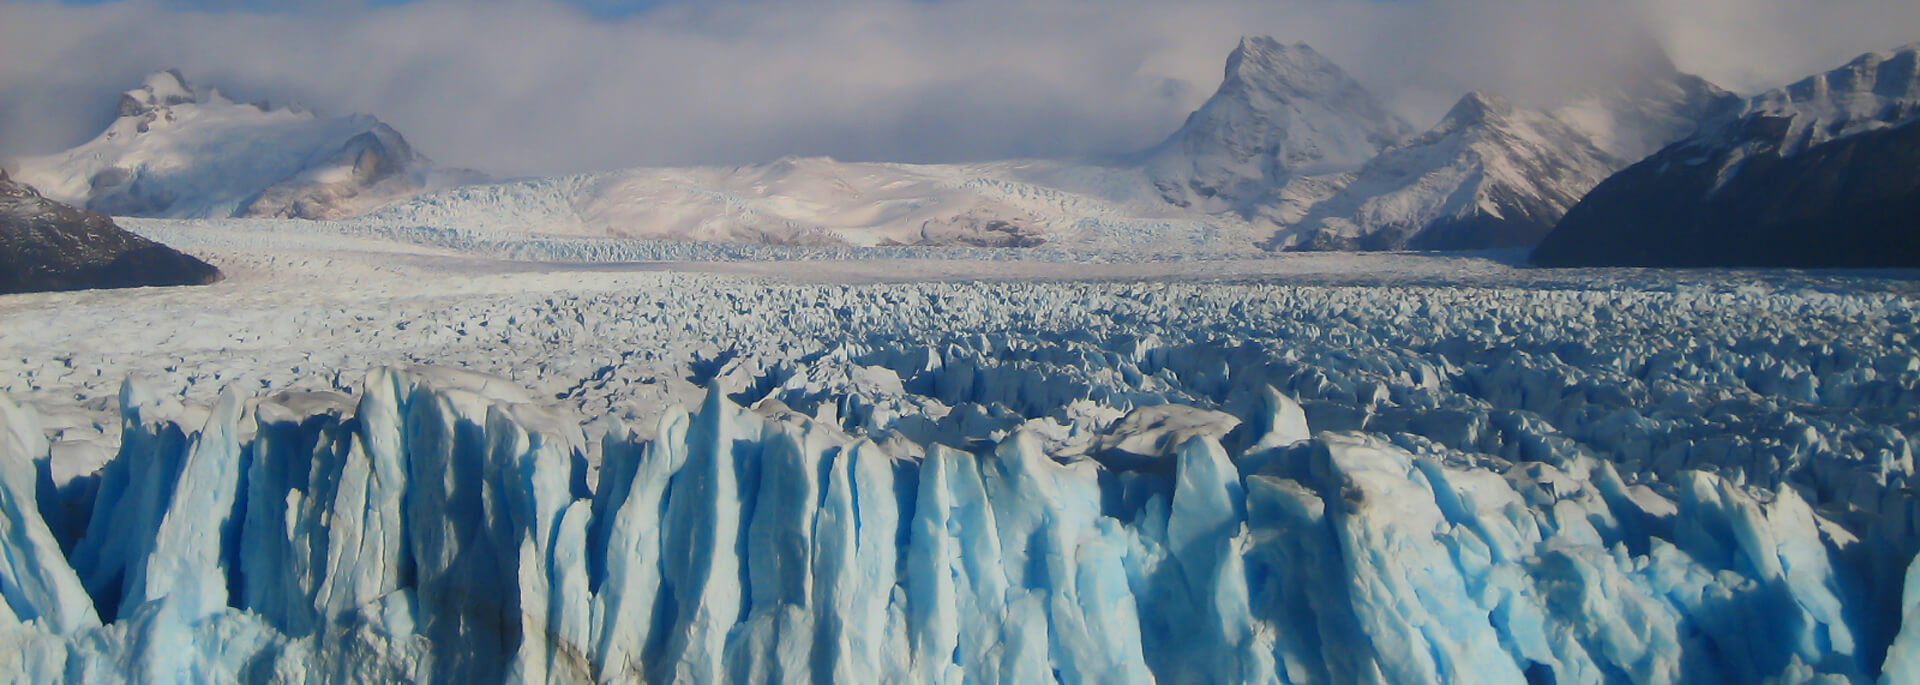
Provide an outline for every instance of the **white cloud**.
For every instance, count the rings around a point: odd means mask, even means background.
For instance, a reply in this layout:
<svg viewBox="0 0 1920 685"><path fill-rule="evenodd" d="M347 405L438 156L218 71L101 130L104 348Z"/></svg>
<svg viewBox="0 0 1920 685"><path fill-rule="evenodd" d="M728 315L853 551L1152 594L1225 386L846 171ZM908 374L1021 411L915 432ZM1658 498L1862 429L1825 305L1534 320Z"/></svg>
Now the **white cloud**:
<svg viewBox="0 0 1920 685"><path fill-rule="evenodd" d="M665 7L610 22L552 1L518 0L471 3L429 0L404 6L280 14L188 12L144 1L85 7L0 3L0 155L45 152L86 139L103 125L117 93L151 70L171 66L244 99L296 100L327 112L360 111L379 115L440 161L508 173L546 173L640 165L758 161L790 154L917 162L1121 152L1154 144L1215 88L1226 52L1243 33L1312 43L1423 125L1468 88L1490 89L1524 100L1550 100L1602 76L1641 44L1632 37L1650 29L1684 67L1733 87L1755 90L1835 65L1850 55L1911 40L1899 30L1920 25L1920 4L1869 0L1631 0L1614 4L1560 0L1030 0L811 0L796 2L729 0Z"/></svg>

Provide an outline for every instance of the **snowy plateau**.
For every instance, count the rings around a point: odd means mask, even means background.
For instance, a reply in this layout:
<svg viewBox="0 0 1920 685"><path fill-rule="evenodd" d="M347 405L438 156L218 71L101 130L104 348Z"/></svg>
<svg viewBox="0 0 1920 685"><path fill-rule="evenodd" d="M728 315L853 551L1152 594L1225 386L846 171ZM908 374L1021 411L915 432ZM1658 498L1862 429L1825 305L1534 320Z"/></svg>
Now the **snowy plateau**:
<svg viewBox="0 0 1920 685"><path fill-rule="evenodd" d="M1319 682L1915 682L1920 672L1920 522L1911 438L1920 427L1916 273L1516 269L1517 254L1280 254L1261 258L912 247L847 255L825 248L519 239L301 220L119 220L126 228L208 259L229 277L206 287L11 295L0 306L0 679L16 682Z"/></svg>

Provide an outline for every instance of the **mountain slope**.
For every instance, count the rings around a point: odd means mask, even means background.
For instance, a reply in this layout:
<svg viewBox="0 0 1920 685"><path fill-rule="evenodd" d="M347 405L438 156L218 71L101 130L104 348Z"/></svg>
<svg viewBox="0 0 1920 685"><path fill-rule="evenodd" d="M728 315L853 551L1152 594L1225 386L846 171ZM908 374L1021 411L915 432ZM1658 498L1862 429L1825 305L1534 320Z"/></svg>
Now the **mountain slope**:
<svg viewBox="0 0 1920 685"><path fill-rule="evenodd" d="M1534 245L1587 190L1627 163L1694 131L1699 122L1737 103L1738 99L1697 77L1680 73L1656 48L1611 85L1549 110L1518 108L1491 94L1470 93L1433 129L1417 136L1333 63L1305 45L1284 45L1270 38L1245 38L1230 56L1221 88L1172 137L1146 154L1139 166L1165 202L1215 216L1236 215L1274 230L1261 244L1268 249L1365 250L1396 249L1472 249Z"/></svg>
<svg viewBox="0 0 1920 685"><path fill-rule="evenodd" d="M119 228L106 216L49 200L29 186L16 182L0 171L0 293L175 285L203 285L221 279L219 270L195 258Z"/></svg>
<svg viewBox="0 0 1920 685"><path fill-rule="evenodd" d="M1693 133L1701 122L1738 107L1740 99L1694 76L1681 73L1657 51L1610 88L1601 88L1553 109L1518 108L1498 96L1475 92L1464 97L1434 129L1378 155L1334 193L1317 202L1295 223L1284 225L1265 245L1279 249L1357 250L1405 249L1446 250L1535 246L1583 195L1609 175L1667 143Z"/></svg>
<svg viewBox="0 0 1920 685"><path fill-rule="evenodd" d="M1284 44L1267 37L1245 37L1228 58L1223 81L1217 92L1163 143L1146 154L1145 169L1160 194L1171 204L1214 212L1235 212L1252 217L1261 207L1278 203L1289 182L1357 169L1376 154L1412 134L1411 127L1387 109L1340 68L1305 44Z"/></svg>
<svg viewBox="0 0 1920 685"><path fill-rule="evenodd" d="M1618 85L1551 112L1517 108L1492 95L1469 94L1437 128L1408 140L1408 128L1332 62L1305 45L1286 45L1269 38L1245 38L1228 58L1221 87L1172 137L1144 153L1106 165L1034 160L948 165L849 163L816 157L745 166L642 169L450 189L397 204L369 217L383 222L563 234L736 242L868 245L917 244L1024 246L1045 244L1132 249L1467 249L1534 245L1584 192L1627 162L1608 150L1636 151L1692 131L1698 116L1726 103L1727 94L1657 58Z"/></svg>
<svg viewBox="0 0 1920 685"><path fill-rule="evenodd" d="M1752 98L1739 114L1716 121L1697 134L1606 180L1574 207L1533 254L1534 263L1551 266L1602 265L1689 266L1871 266L1920 265L1920 43L1895 50L1864 55L1839 68Z"/></svg>
<svg viewBox="0 0 1920 685"><path fill-rule="evenodd" d="M1206 250L1249 249L1258 231L1236 216L1217 217L1165 204L1156 198L1136 171L1041 160L936 165L846 162L825 158L788 158L771 163L728 167L639 168L590 174L464 186L425 194L375 211L362 220L394 225L431 225L485 231L721 242L869 246L894 245L946 245L1028 247L1042 244L1129 249L1181 247Z"/></svg>
<svg viewBox="0 0 1920 685"><path fill-rule="evenodd" d="M1679 71L1659 44L1648 43L1638 50L1639 63L1626 65L1610 85L1598 85L1584 95L1544 110L1589 138L1595 146L1628 164L1640 160L1672 143L1696 133L1701 125L1738 112L1745 99L1696 76Z"/></svg>
<svg viewBox="0 0 1920 685"><path fill-rule="evenodd" d="M1622 163L1599 149L1581 132L1541 112L1517 109L1502 99L1476 92L1465 96L1434 129L1371 160L1340 193L1313 208L1312 213L1297 226L1277 234L1270 247L1343 250L1416 249L1470 249L1534 245L1578 197Z"/></svg>
<svg viewBox="0 0 1920 685"><path fill-rule="evenodd" d="M408 145L398 132L371 116L322 117L296 107L274 109L262 104L235 104L216 91L198 92L175 70L148 75L140 87L123 94L115 121L95 139L62 153L16 160L16 177L43 190L50 198L109 214L177 218L264 216L320 219L356 215L397 198L468 179L470 172L440 172Z"/></svg>

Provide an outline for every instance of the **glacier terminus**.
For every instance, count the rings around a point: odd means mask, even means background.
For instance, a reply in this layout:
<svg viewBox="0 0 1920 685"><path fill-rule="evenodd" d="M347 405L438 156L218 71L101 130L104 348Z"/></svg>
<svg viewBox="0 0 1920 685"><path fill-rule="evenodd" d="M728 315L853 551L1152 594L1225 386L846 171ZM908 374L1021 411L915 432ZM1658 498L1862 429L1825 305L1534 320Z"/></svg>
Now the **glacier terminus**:
<svg viewBox="0 0 1920 685"><path fill-rule="evenodd" d="M34 294L0 339L23 353L0 405L5 608L0 670L12 681L159 682L1911 682L1920 648L1920 582L1910 429L1920 390L1913 301L1902 282L1812 275L1765 277L1731 288L1719 273L1684 278L1593 272L1533 272L1467 261L1430 271L1374 272L1391 284L1312 274L1327 254L1260 266L1296 272L1287 280L825 282L612 270L519 274L510 291L400 307L370 292L437 279L448 293L501 282L395 261L288 320L267 318L302 266L195 319L172 312L208 302L191 291L128 291L156 331L183 341L174 358L128 362L107 342L47 355L86 331L34 324L85 294ZM283 359L272 341L309 337L373 365L363 376L337 373L349 360ZM194 341L252 326L267 337Z"/></svg>

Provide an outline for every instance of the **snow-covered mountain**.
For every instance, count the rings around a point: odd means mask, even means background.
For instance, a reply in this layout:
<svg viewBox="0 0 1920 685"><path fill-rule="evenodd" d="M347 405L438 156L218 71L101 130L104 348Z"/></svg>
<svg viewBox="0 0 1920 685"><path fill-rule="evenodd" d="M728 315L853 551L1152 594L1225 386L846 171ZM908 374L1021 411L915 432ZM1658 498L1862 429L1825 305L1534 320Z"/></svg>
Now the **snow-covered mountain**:
<svg viewBox="0 0 1920 685"><path fill-rule="evenodd" d="M1920 234L1914 221L1920 216L1920 42L1899 49L1865 54L1837 69L1751 98L1740 110L1707 123L1698 133L1607 179L1576 205L1534 253L1534 261L1550 265L1775 265L1779 266L1920 265Z"/></svg>
<svg viewBox="0 0 1920 685"><path fill-rule="evenodd" d="M907 245L1028 246L1047 244L1117 248L1247 249L1259 235L1252 225L1235 215L1217 216L1169 205L1155 196L1138 170L1042 160L926 165L838 161L828 158L788 158L771 163L729 167L640 168L554 178L540 178L450 188L389 205L366 216L365 220L397 225L449 226L482 231L755 243L864 246Z"/></svg>
<svg viewBox="0 0 1920 685"><path fill-rule="evenodd" d="M1373 158L1339 190L1313 206L1298 222L1284 223L1267 245L1279 249L1468 249L1534 246L1583 195L1607 176L1672 141L1693 133L1700 122L1738 106L1738 98L1699 78L1679 72L1657 52L1632 73L1622 74L1616 87L1598 90L1549 110L1517 107L1496 95L1477 92L1466 95L1435 128Z"/></svg>
<svg viewBox="0 0 1920 685"><path fill-rule="evenodd" d="M1018 160L972 164L921 165L796 159L736 167L648 168L448 189L387 207L367 218L387 222L578 235L793 244L1030 246L1044 244L1111 248L1250 250L1345 186L1366 161L1409 136L1413 129L1331 61L1306 45L1249 36L1231 52L1219 90L1163 143L1113 164L1070 160Z"/></svg>
<svg viewBox="0 0 1920 685"><path fill-rule="evenodd" d="M1847 136L1904 125L1920 115L1920 41L1891 50L1866 53L1838 68L1753 97L1739 116L1720 120L1703 130L1695 142L1730 147L1770 136L1775 141L1757 141L1783 155L1792 155L1818 145ZM1719 166L1723 170L1762 149L1750 147L1738 152Z"/></svg>
<svg viewBox="0 0 1920 685"><path fill-rule="evenodd" d="M1142 168L1165 201L1216 216L1236 214L1273 230L1261 244L1270 249L1467 249L1534 245L1583 194L1608 175L1665 144L1693 132L1699 121L1736 103L1738 99L1696 77L1680 73L1656 50L1616 83L1549 110L1518 108L1495 95L1471 92L1433 129L1418 136L1336 65L1306 45L1284 45L1270 38L1245 38L1229 58L1221 89L1166 142L1146 153Z"/></svg>
<svg viewBox="0 0 1920 685"><path fill-rule="evenodd" d="M1582 194L1624 163L1599 149L1585 134L1545 113L1519 108L1496 96L1475 92L1461 99L1435 128L1372 159L1340 192L1313 207L1309 215L1295 225L1282 229L1268 245L1275 248L1348 250L1409 249L1451 249L1527 246L1535 244Z"/></svg>
<svg viewBox="0 0 1920 685"><path fill-rule="evenodd" d="M1220 88L1165 141L1138 154L1107 161L1031 160L935 165L796 159L734 167L645 168L483 185L469 175L438 171L394 130L369 116L326 118L296 109L267 109L195 92L174 71L155 74L122 101L121 116L100 138L65 153L19 161L18 174L53 197L113 214L171 217L244 216L338 218L374 211L368 220L405 225L603 237L814 245L1070 246L1127 249L1464 249L1534 245L1587 190L1634 159L1693 131L1699 121L1737 104L1737 98L1675 68L1656 52L1610 86L1547 109L1518 108L1491 94L1469 93L1437 127L1420 135L1329 59L1307 46L1249 36L1229 54Z"/></svg>
<svg viewBox="0 0 1920 685"><path fill-rule="evenodd" d="M1168 202L1213 213L1236 212L1246 216L1269 213L1277 205L1298 204L1300 195L1311 197L1327 183L1313 179L1358 169L1366 161L1412 134L1412 128L1332 62L1305 44L1284 44L1267 37L1245 37L1228 57L1223 81L1216 93L1164 142L1146 154L1145 168L1155 187Z"/></svg>
<svg viewBox="0 0 1920 685"><path fill-rule="evenodd" d="M113 215L183 218L253 216L329 219L359 214L392 200L435 187L474 180L472 172L441 171L409 145L398 132L370 115L323 117L301 108L235 103L216 90L196 91L177 70L150 74L138 88L126 92L120 100L117 119L95 139L64 152L13 161L16 176L57 200Z"/></svg>
<svg viewBox="0 0 1920 685"><path fill-rule="evenodd" d="M916 244L1027 246L1040 244L1124 248L1455 249L1533 245L1586 190L1627 162L1606 149L1631 152L1691 131L1696 111L1725 93L1667 67L1624 88L1590 96L1555 113L1515 108L1494 96L1471 94L1436 128L1419 137L1352 78L1311 47L1255 37L1243 39L1229 57L1220 89L1162 144L1108 165L1068 160L1034 160L954 165L914 165L795 159L750 166L643 169L449 189L392 205L369 218L385 222L578 235L774 243L871 245Z"/></svg>

